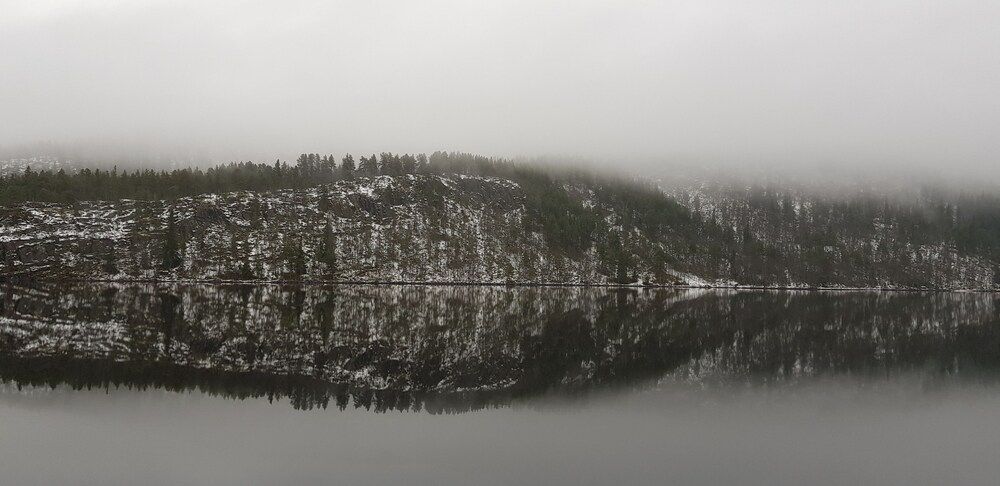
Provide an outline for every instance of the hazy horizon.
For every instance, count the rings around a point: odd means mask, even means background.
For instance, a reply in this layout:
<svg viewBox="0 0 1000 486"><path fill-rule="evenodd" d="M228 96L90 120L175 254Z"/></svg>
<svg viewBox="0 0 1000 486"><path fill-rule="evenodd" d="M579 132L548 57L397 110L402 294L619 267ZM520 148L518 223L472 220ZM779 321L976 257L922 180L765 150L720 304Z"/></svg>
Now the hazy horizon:
<svg viewBox="0 0 1000 486"><path fill-rule="evenodd" d="M658 173L673 165L725 170L785 170L823 177L829 169L849 173L917 173L973 181L1000 181L1000 137L994 136L1000 113L991 91L1000 80L1000 41L992 27L1000 5L987 2L790 2L631 2L609 5L602 2L339 2L297 1L263 5L251 2L6 0L0 18L0 107L0 147L20 147L44 141L108 152L136 150L156 156L215 160L284 160L300 152L341 153L464 151L504 157L584 158L595 163Z"/></svg>

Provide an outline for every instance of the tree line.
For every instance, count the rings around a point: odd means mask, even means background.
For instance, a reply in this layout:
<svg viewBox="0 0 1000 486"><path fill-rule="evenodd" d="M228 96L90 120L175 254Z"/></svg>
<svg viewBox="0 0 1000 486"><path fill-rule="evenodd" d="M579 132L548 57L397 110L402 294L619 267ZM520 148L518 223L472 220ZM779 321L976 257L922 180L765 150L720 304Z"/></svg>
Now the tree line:
<svg viewBox="0 0 1000 486"><path fill-rule="evenodd" d="M669 196L651 183L575 170L547 168L467 153L397 154L386 152L364 156L301 153L293 163L230 163L207 169L144 170L82 169L76 172L27 170L0 178L0 206L29 201L68 203L85 200L168 199L205 193L303 188L350 178L418 174L461 174L505 178L519 183L524 197L526 229L542 233L551 249L572 258L593 250L618 282L635 282L634 269L641 263L686 269L714 278L734 278L747 283L782 281L809 275L845 275L876 267L897 269L890 272L901 275L920 265L943 269L952 260L941 260L937 252L981 255L996 265L1000 262L1000 195L928 191L910 199L864 194L829 197L764 186L715 187L710 194ZM329 228L325 228L318 256L331 267L336 266L336 243ZM179 242L166 242L162 268L176 268ZM291 268L302 267L301 247L286 248ZM661 248L640 247L639 237L664 244ZM611 210L617 219L608 220L606 212L591 202Z"/></svg>
<svg viewBox="0 0 1000 486"><path fill-rule="evenodd" d="M275 163L233 162L205 169L197 167L167 170L82 168L76 171L56 170L35 170L28 166L21 172L0 176L0 206L26 202L72 203L77 201L133 199L147 200L170 199L200 194L248 190L255 191L307 187L356 177L397 176L408 174L461 174L504 177L519 180L542 181L558 172L506 160L464 153L436 152L432 155L383 153L357 157L347 154L339 159L331 154L303 153L292 164L278 159ZM583 173L572 173L574 179L585 178ZM566 180L571 173L565 171L558 178Z"/></svg>
<svg viewBox="0 0 1000 486"><path fill-rule="evenodd" d="M132 170L84 168L74 172L42 170L35 170L28 166L24 171L0 177L0 206L26 202L69 203L88 200L142 199L146 200L169 199L207 193L217 193L244 190L254 191L308 187L345 179L383 175L396 176L407 174L452 172L448 154L438 153L428 156L384 152L378 155L360 156L357 160L349 153L338 160L334 155L301 154L293 164L278 160L273 163L233 162L206 169L190 168L167 170L139 169Z"/></svg>

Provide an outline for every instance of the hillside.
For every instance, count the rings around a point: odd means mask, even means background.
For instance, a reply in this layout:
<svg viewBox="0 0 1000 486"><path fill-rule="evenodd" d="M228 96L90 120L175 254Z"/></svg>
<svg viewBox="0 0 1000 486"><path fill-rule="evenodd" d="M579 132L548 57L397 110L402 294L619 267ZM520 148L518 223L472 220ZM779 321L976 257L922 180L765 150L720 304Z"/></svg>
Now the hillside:
<svg viewBox="0 0 1000 486"><path fill-rule="evenodd" d="M519 283L609 283L613 277L607 261L594 247L578 252L553 248L529 215L525 203L526 195L519 185L507 179L466 176L405 175L362 178L298 190L213 194L162 201L81 202L71 205L28 203L3 210L0 223L5 273L48 278L99 279L300 280ZM686 280L673 268L643 264L630 273L652 283L680 283ZM164 251L174 240L178 259L174 265L164 263ZM668 242L656 244L643 240L636 246L669 248ZM595 205L581 193L582 204Z"/></svg>
<svg viewBox="0 0 1000 486"><path fill-rule="evenodd" d="M855 202L828 204L819 199L770 193L760 197L721 190L661 191L647 185L583 176L556 178L534 172L494 170L495 175L473 175L441 171L347 178L299 189L236 191L159 200L80 201L69 203L23 202L0 208L0 276L44 279L159 280L208 280L572 284L729 285L995 289L1000 284L993 249L957 244L957 233L932 233L904 215L901 208L875 204L858 209Z"/></svg>

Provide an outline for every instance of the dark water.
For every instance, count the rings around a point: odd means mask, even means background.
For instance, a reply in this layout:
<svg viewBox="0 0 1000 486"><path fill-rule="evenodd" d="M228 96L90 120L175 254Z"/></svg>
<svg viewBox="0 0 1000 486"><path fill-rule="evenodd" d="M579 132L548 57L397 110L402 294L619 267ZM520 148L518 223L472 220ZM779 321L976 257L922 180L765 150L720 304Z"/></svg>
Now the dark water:
<svg viewBox="0 0 1000 486"><path fill-rule="evenodd" d="M998 295L977 293L803 292L464 287L292 287L90 285L5 286L0 309L0 483L19 484L909 484L992 484L1000 471L1000 308Z"/></svg>

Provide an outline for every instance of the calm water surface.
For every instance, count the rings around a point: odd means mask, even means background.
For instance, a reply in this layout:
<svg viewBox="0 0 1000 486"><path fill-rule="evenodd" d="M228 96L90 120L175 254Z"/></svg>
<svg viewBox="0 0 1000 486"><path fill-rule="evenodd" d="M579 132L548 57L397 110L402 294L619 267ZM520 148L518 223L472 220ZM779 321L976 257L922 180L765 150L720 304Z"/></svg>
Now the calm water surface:
<svg viewBox="0 0 1000 486"><path fill-rule="evenodd" d="M993 484L1000 471L1000 295L954 293L800 292L340 286L336 287L87 285L3 286L0 308L0 484Z"/></svg>

